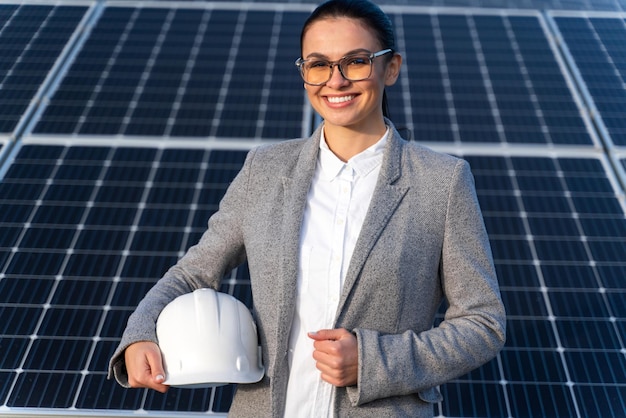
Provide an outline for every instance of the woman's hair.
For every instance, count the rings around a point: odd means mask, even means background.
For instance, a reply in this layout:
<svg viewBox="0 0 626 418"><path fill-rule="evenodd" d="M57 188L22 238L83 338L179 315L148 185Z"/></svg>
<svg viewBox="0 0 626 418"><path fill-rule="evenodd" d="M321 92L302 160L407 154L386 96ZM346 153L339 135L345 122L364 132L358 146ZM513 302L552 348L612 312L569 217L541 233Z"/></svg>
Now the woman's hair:
<svg viewBox="0 0 626 418"><path fill-rule="evenodd" d="M302 28L300 40L301 51L304 37L306 32L311 25L319 20L334 18L348 18L361 21L365 26L373 31L380 44L382 49L391 49L395 51L395 36L391 20L377 5L367 0L329 0L317 7L306 20ZM383 92L383 116L389 117L388 105L387 101L386 92Z"/></svg>

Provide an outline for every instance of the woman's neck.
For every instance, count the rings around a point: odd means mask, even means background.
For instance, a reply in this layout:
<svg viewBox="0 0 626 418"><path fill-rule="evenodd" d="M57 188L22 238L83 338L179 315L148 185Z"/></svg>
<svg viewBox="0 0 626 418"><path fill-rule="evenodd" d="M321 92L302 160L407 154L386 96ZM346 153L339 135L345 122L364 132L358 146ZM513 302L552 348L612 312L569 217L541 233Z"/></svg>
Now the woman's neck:
<svg viewBox="0 0 626 418"><path fill-rule="evenodd" d="M365 150L379 141L387 129L383 121L379 126L374 129L364 132L344 127L330 126L324 125L324 137L329 148L338 158L345 162L354 156Z"/></svg>

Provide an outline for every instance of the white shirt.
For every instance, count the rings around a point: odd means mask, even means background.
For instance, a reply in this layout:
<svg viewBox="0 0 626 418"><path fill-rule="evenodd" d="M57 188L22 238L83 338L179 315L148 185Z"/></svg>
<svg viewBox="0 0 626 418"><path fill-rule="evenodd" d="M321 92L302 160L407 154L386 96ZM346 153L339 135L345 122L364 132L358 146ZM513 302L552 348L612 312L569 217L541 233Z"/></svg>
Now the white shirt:
<svg viewBox="0 0 626 418"><path fill-rule="evenodd" d="M376 183L382 162L384 149L389 129L377 143L353 157L346 164L333 154L326 143L323 132L320 141L320 150L304 214L300 240L299 267L295 316L290 333L289 348L289 362L290 370L284 418L305 417L331 417L333 409L333 386L321 379L313 358L313 340L306 336L308 332L333 328L335 318L344 280Z"/></svg>

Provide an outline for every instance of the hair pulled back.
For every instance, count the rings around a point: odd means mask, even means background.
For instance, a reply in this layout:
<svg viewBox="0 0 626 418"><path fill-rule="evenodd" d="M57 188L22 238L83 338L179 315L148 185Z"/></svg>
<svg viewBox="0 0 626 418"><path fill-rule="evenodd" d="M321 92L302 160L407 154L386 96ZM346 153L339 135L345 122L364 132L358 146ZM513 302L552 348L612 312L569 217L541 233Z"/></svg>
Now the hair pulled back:
<svg viewBox="0 0 626 418"><path fill-rule="evenodd" d="M395 36L391 20L377 5L367 0L330 0L323 3L316 8L307 19L304 24L301 32L300 43L301 49L304 36L309 27L318 20L333 18L348 18L362 21L367 28L372 29L381 45L381 49L391 49L395 51Z"/></svg>
<svg viewBox="0 0 626 418"><path fill-rule="evenodd" d="M395 51L395 35L392 23L388 16L375 4L367 0L330 0L323 3L316 8L307 19L302 28L300 39L300 46L302 51L303 39L309 27L314 23L320 20L335 18L347 18L361 21L365 26L373 31L382 48L380 49L391 49ZM388 105L387 101L386 92L384 92L382 101L383 115L389 117Z"/></svg>

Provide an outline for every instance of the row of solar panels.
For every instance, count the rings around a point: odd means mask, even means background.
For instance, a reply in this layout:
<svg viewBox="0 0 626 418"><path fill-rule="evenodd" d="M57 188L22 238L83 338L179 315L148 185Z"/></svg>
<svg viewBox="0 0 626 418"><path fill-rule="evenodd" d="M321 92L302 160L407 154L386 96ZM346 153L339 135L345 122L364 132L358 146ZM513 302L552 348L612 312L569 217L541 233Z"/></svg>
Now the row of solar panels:
<svg viewBox="0 0 626 418"><path fill-rule="evenodd" d="M169 391L167 395L139 390L124 390L106 379L105 371L129 313L153 282L199 237L249 146L304 135L316 121L307 106L295 66L300 26L312 5L183 3L75 2L70 4L0 4L0 118L4 117L2 149L6 158L0 172L0 412L69 415L203 414L227 412L234 388ZM447 417L519 417L534 416L621 417L626 403L625 319L626 231L623 172L626 159L619 122L624 106L622 35L625 16L447 9L388 6L406 62L400 83L389 91L393 121L412 132L411 138L470 160L490 237L509 320L507 346L495 361L442 387L444 399L435 412ZM248 274L243 266L226 279L222 289L251 304Z"/></svg>
<svg viewBox="0 0 626 418"><path fill-rule="evenodd" d="M0 8L2 56L0 102L0 131L7 135L37 135L194 138L218 138L280 140L310 131L311 122L293 61L297 58L299 29L311 5L221 5L178 2L165 8L162 2L135 7L126 2L78 6L4 5ZM626 129L620 114L626 105L623 56L624 18L618 14L597 17L553 12L545 16L535 12L453 11L387 6L399 33L399 50L406 56L403 78L392 90L392 113L396 122L416 131L416 139L426 142L581 145L601 146L589 124L597 125L607 146L626 146Z"/></svg>

